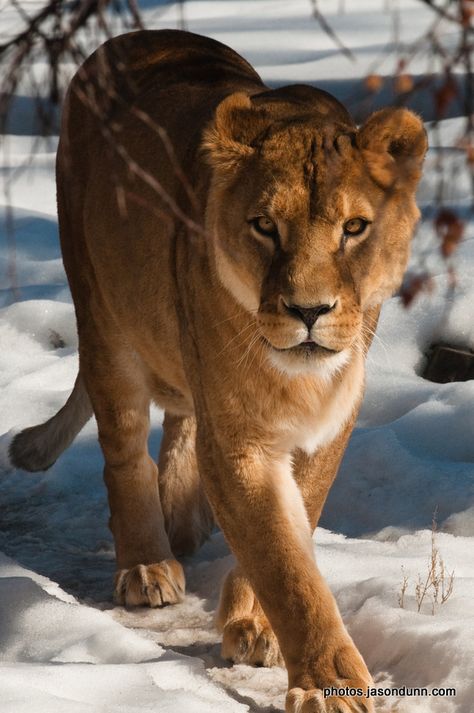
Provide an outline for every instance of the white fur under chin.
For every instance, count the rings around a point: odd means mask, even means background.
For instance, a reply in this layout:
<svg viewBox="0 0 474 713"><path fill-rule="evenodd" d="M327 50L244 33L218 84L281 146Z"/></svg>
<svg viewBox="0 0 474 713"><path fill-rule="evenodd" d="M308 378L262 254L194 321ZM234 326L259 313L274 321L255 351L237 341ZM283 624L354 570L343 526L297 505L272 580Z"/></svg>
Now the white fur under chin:
<svg viewBox="0 0 474 713"><path fill-rule="evenodd" d="M13 470L9 455L9 451L10 445L14 437L20 431L17 429L12 429L4 434L0 436L0 472L8 472Z"/></svg>
<svg viewBox="0 0 474 713"><path fill-rule="evenodd" d="M335 375L343 369L349 361L351 354L349 349L343 350L332 356L325 357L321 359L311 357L298 359L290 357L283 352L280 352L274 349L270 349L267 354L267 357L273 367L283 374L292 378L303 376L314 376L328 384Z"/></svg>
<svg viewBox="0 0 474 713"><path fill-rule="evenodd" d="M356 353L342 378L333 383L327 390L326 397L322 402L316 398L313 413L299 419L294 413L288 420L279 424L285 439L289 443L291 448L300 448L309 455L314 454L318 449L327 445L333 441L341 431L350 418L362 395L364 380L364 362L361 353Z"/></svg>

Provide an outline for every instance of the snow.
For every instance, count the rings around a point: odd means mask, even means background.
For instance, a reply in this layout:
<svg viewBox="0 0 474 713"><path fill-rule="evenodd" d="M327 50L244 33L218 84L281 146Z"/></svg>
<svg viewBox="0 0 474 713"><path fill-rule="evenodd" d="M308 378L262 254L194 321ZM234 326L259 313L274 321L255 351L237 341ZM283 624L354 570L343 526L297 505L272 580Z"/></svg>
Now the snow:
<svg viewBox="0 0 474 713"><path fill-rule="evenodd" d="M73 711L77 713L101 710L112 713L156 710L157 699L162 711L186 710L195 713L212 709L230 713L245 711L245 707L233 701L205 675L204 665L198 660L175 653L166 653L162 647L114 621L108 612L80 604L70 595L65 594L55 583L18 565L6 556L0 555L0 689L2 696L2 711L9 713L24 711Z"/></svg>
<svg viewBox="0 0 474 713"><path fill-rule="evenodd" d="M284 670L229 666L219 656L219 637L212 623L221 581L234 561L221 534L216 532L194 557L184 560L188 592L184 603L161 610L126 611L111 602L114 559L95 423L91 421L49 472L32 475L8 469L7 448L14 431L54 415L70 393L77 369L77 344L73 308L58 249L53 160L58 137L39 142L32 134L31 105L26 84L12 114L11 131L0 150L0 170L15 210L9 217L7 194L0 197L0 309L0 548L0 639L0 699L4 713L103 713L268 711L282 710L287 679ZM474 641L474 465L474 387L472 383L432 384L420 376L428 346L447 339L474 348L473 305L474 237L471 221L455 260L458 286L454 298L448 291L447 266L439 257L429 220L438 178L434 165L440 150L445 153L450 177L446 201L467 217L470 187L463 153L452 148L463 127L454 116L430 131L431 149L418 198L426 216L414 244L412 268L429 267L434 276L434 294L420 296L408 311L395 298L386 303L367 364L367 390L361 414L315 537L318 563L336 596L343 618L380 686L456 687L456 697L391 697L378 701L378 712L468 713L472 710ZM322 1L321 8L356 58L354 63L342 56L310 16L307 0L193 1L184 4L187 27L224 41L243 53L270 83L313 81L341 97L355 97L368 70L389 74L394 64L394 27L382 8L387 5L400 9L400 37L407 43L420 35L431 16L418 0L346 2L346 13L337 13L334 2ZM434 610L427 600L418 613L415 592L418 577L425 578L432 550L431 519L436 509L438 522L436 544L449 572L455 571L452 597ZM180 16L178 4L149 1L143 4L150 27L176 26ZM157 453L161 434L161 411L153 410L150 452ZM12 262L11 237L5 218L13 219L16 257ZM391 100L389 87L374 99L374 107ZM410 69L417 74L426 71L426 60L416 59ZM404 577L409 578L403 609L398 602ZM451 29L442 38L448 46L455 38ZM424 118L433 119L426 96ZM34 72L43 72L40 60Z"/></svg>

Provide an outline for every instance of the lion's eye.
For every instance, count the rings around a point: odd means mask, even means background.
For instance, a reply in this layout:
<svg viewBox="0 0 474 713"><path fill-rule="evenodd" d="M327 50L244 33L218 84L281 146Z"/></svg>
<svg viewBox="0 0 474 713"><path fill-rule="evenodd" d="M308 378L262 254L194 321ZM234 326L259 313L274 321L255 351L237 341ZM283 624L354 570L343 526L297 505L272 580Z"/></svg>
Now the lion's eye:
<svg viewBox="0 0 474 713"><path fill-rule="evenodd" d="M344 224L343 229L345 237L356 236L361 235L365 230L369 223L370 222L362 218L354 218L349 220Z"/></svg>
<svg viewBox="0 0 474 713"><path fill-rule="evenodd" d="M270 238L274 239L278 237L278 232L276 224L269 218L265 216L259 216L249 221L252 227L260 234Z"/></svg>

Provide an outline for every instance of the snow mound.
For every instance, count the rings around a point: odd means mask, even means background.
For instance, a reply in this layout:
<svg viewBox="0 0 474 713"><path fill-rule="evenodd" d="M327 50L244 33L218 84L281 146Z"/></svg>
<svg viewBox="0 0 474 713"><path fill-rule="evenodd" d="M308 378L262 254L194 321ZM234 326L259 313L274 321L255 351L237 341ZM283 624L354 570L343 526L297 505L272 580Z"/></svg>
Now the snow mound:
<svg viewBox="0 0 474 713"><path fill-rule="evenodd" d="M136 713L146 711L205 713L216 709L224 713L244 713L249 708L236 702L206 676L203 663L198 660L172 653L167 655L157 643L139 635L115 622L109 614L80 604L46 579L28 571L0 554L0 697L2 701L2 713L62 713L66 710L76 713L95 713L99 710L109 713Z"/></svg>

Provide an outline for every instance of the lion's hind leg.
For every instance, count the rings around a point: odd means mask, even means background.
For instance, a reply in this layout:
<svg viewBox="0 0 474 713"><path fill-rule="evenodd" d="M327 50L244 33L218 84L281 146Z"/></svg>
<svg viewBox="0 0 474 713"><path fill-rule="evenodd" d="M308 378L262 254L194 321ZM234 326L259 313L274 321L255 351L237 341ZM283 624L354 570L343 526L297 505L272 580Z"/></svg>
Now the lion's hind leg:
<svg viewBox="0 0 474 713"><path fill-rule="evenodd" d="M91 320L79 329L81 370L97 421L99 438L105 461L104 475L110 507L110 527L114 536L117 564L115 584L115 598L118 603L128 606L163 606L183 600L185 583L182 566L174 559L166 533L158 486L157 465L148 453L149 413L150 398L144 366L138 356L120 335L104 322L98 325Z"/></svg>
<svg viewBox="0 0 474 713"><path fill-rule="evenodd" d="M192 554L209 536L214 524L213 514L202 486L196 461L195 446L196 423L194 417L175 416L166 411L163 427L163 437L160 449L159 462L159 488L166 529L173 553L177 556Z"/></svg>

